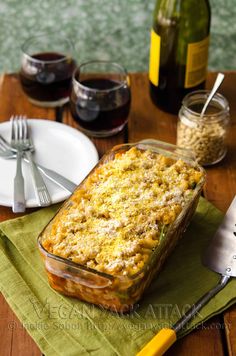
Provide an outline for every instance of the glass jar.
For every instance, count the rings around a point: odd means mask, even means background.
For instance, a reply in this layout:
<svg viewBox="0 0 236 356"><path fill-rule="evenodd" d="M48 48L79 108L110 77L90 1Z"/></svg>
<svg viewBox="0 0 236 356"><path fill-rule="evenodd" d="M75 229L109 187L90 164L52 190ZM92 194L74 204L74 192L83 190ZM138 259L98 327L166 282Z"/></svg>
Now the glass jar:
<svg viewBox="0 0 236 356"><path fill-rule="evenodd" d="M203 117L201 119L201 111L211 91L203 90L199 90L188 94L184 97L181 108L179 112L179 118L177 128L177 145L190 149L193 151L199 164L206 166L215 164L222 160L226 154L227 149L226 144L226 136L229 123L229 106L228 101L220 94L217 92L211 101Z"/></svg>

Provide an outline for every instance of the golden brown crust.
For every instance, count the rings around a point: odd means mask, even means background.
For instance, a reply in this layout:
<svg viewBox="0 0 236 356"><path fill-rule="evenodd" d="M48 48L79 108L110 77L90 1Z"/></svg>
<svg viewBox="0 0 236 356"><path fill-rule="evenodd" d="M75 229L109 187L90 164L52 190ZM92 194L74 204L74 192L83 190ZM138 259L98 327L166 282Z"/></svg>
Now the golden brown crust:
<svg viewBox="0 0 236 356"><path fill-rule="evenodd" d="M114 275L131 275L141 270L148 259L153 249L159 244L164 229L174 222L186 203L191 197L193 190L202 177L203 173L181 160L176 161L171 158L146 150L142 151L134 147L125 152L116 154L114 159L101 165L89 176L84 185L73 194L70 206L60 212L49 227L45 230L42 242L44 248L51 253L65 258L99 271Z"/></svg>

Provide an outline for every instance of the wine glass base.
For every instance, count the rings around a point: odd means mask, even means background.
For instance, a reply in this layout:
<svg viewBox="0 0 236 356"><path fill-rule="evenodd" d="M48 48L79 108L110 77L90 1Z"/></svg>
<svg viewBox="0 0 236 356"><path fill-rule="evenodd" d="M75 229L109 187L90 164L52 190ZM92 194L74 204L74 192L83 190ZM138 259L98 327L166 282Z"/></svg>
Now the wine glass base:
<svg viewBox="0 0 236 356"><path fill-rule="evenodd" d="M117 134L122 131L125 126L127 122L127 119L123 124L111 130L107 130L93 131L82 128L79 124L79 130L81 131L88 136L92 137L103 138L113 136Z"/></svg>
<svg viewBox="0 0 236 356"><path fill-rule="evenodd" d="M69 102L69 97L64 98L54 101L40 101L33 99L29 97L28 96L29 101L33 104L37 106L51 108L63 106L65 104Z"/></svg>

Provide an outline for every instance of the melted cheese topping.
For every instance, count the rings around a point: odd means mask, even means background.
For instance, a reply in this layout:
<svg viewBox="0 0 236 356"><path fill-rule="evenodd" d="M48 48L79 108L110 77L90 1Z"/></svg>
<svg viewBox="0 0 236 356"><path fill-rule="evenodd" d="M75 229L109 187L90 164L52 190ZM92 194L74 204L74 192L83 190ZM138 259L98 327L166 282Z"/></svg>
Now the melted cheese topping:
<svg viewBox="0 0 236 356"><path fill-rule="evenodd" d="M99 166L80 188L75 191L70 200L70 204L58 214L44 234L43 241L44 248L51 253L71 260L93 269L115 275L130 275L139 271L144 265L153 250L160 242L163 237L163 231L174 221L190 198L193 190L202 177L202 173L181 160L175 160L150 151L141 151L134 147L125 152L117 154L114 159Z"/></svg>

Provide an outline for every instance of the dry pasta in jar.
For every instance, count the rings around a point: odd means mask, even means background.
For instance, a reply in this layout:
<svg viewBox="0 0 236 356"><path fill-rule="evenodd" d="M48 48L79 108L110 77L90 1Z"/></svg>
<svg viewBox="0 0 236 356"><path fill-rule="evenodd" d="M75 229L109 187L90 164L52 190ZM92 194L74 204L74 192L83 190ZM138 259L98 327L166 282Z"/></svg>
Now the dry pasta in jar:
<svg viewBox="0 0 236 356"><path fill-rule="evenodd" d="M223 159L227 152L226 139L227 131L229 123L229 106L227 100L219 93L215 94L208 107L203 117L201 119L201 111L206 100L210 92L208 91L196 91L187 95L183 100L183 104L180 110L177 131L177 145L190 149L194 152L197 162L204 166L216 164Z"/></svg>

